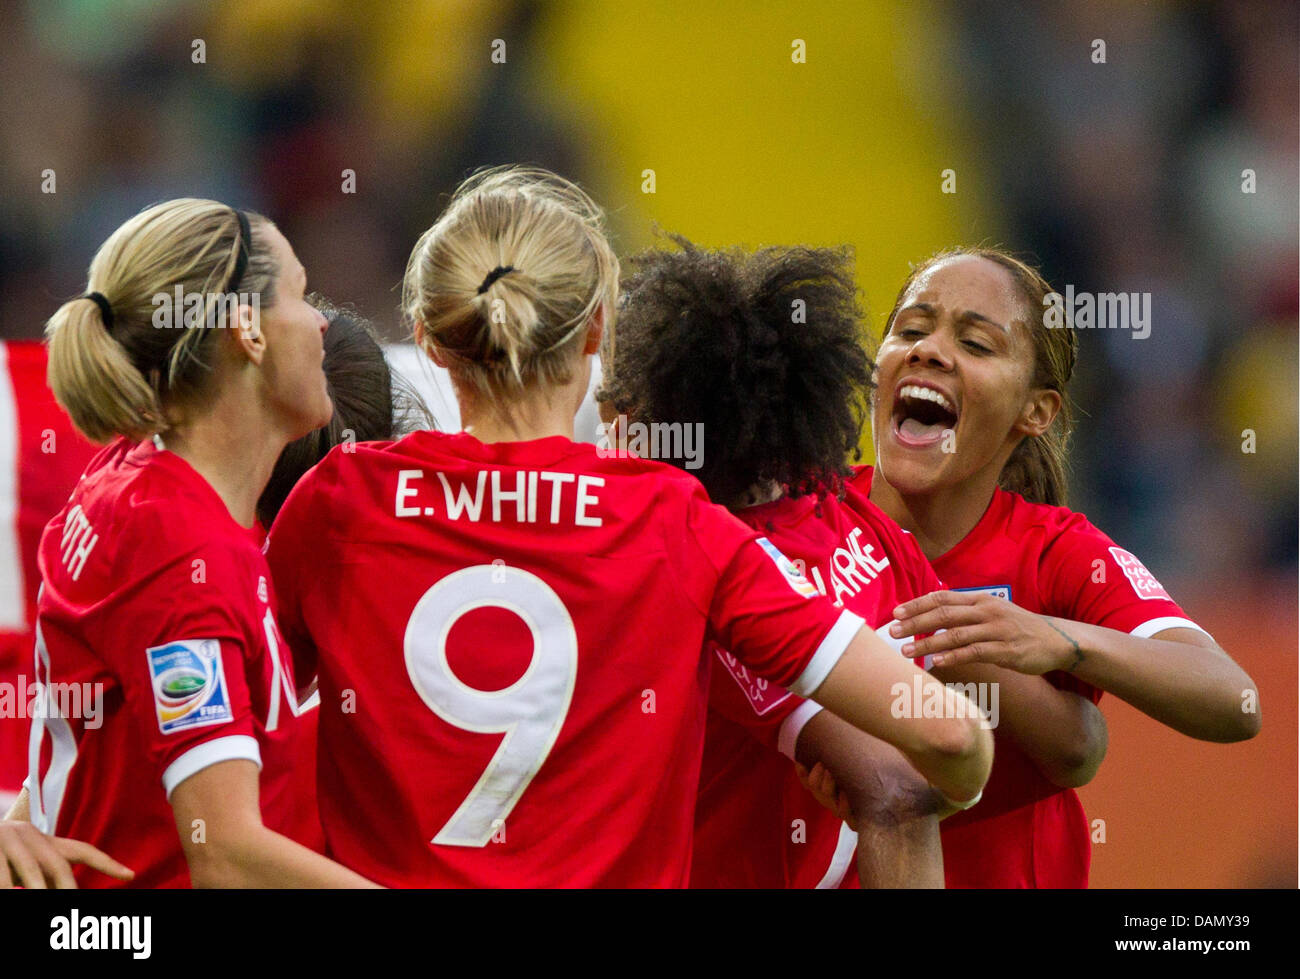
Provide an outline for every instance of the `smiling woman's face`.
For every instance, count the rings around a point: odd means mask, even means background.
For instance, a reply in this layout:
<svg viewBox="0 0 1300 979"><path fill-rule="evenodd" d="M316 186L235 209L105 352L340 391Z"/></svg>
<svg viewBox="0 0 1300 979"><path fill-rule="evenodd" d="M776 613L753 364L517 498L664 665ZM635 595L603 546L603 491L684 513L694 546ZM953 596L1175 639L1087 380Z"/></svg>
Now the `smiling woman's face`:
<svg viewBox="0 0 1300 979"><path fill-rule="evenodd" d="M970 254L940 259L918 276L908 289L877 355L877 385L873 407L873 431L878 471L902 496L923 494L962 483L979 473L999 473L1025 433L1034 394L1030 387L1035 354L1025 316L1032 315L1017 292L1011 273L993 261Z"/></svg>

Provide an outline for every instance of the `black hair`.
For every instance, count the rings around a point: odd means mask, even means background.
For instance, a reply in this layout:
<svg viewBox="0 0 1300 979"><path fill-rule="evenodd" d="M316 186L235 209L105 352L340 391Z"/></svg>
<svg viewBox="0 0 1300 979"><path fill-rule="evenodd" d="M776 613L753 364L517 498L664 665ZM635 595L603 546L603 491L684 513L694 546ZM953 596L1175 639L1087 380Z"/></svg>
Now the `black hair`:
<svg viewBox="0 0 1300 979"><path fill-rule="evenodd" d="M773 481L794 497L808 492L840 492L866 420L874 366L866 347L866 331L853 276L851 248L769 247L755 251L702 249L674 234L679 250L652 250L632 258L614 334L607 345L604 379L597 397L634 421L703 423L704 447L700 468L692 470L715 502L734 508L744 505L751 488Z"/></svg>
<svg viewBox="0 0 1300 979"><path fill-rule="evenodd" d="M429 414L417 394L399 379L394 379L372 325L353 308L338 306L317 294L308 298L330 323L325 334L323 370L334 409L330 423L288 444L280 455L257 505L258 520L268 529L296 482L334 447L347 439L354 442L390 439L418 427L431 427Z"/></svg>

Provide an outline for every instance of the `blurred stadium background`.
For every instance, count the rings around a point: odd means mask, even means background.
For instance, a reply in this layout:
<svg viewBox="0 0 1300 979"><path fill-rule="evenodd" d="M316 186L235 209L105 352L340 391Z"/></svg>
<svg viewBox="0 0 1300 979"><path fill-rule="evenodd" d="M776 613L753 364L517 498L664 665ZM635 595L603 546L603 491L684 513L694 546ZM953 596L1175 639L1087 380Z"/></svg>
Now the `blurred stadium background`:
<svg viewBox="0 0 1300 979"><path fill-rule="evenodd" d="M1059 289L1152 292L1153 328L1143 343L1120 331L1086 331L1072 396L1083 411L1073 452L1073 504L1138 556L1259 681L1265 725L1256 741L1228 747L1191 742L1108 697L1110 756L1082 798L1106 841L1094 843L1094 887L1297 885L1297 278L1300 205L1297 196L1299 6L1288 2L965 2L681 3L280 0L9 0L0 16L0 340L34 339L58 303L81 290L92 251L125 217L162 198L204 195L262 211L279 223L308 269L313 287L370 315L390 340L401 341L397 287L409 249L460 178L477 165L534 161L581 180L608 209L621 254L653 244L655 225L707 244L852 243L871 322L878 331L911 262L952 243L996 242L1036 259ZM942 170L954 170L957 193L940 193ZM355 170L355 193L341 192L343 170ZM806 64L791 60L795 39L806 42ZM55 171L56 193L42 193L44 170ZM1244 429L1256 433L1255 453L1242 452ZM1256 193L1242 192L1245 169L1255 171ZM504 40L505 63L492 62L493 40ZM1105 41L1106 64L1093 63L1096 38Z"/></svg>

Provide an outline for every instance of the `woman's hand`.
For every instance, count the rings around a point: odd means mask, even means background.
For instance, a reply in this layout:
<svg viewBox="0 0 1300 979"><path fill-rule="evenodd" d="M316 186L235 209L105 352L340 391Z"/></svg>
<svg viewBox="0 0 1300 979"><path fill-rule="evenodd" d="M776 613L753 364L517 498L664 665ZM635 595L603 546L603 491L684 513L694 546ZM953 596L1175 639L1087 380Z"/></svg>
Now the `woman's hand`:
<svg viewBox="0 0 1300 979"><path fill-rule="evenodd" d="M134 872L89 844L80 841L44 835L30 822L11 820L0 821L0 888L6 889L16 886L32 889L75 889L77 885L72 875L71 864L80 863L119 880L128 881L134 877Z"/></svg>
<svg viewBox="0 0 1300 979"><path fill-rule="evenodd" d="M914 659L934 653L934 667L980 662L1001 666L1023 674L1039 675L1055 670L1071 671L1083 658L1079 644L1057 625L1068 627L1070 623L1026 611L1008 600L982 592L937 591L913 600L894 609L895 622L890 627L890 634L897 638L935 632L927 638L905 644L900 652Z"/></svg>
<svg viewBox="0 0 1300 979"><path fill-rule="evenodd" d="M797 761L794 763L798 777L820 805L829 810L851 826L854 826L854 819L847 794L840 790L831 772L820 762L815 763L811 771Z"/></svg>

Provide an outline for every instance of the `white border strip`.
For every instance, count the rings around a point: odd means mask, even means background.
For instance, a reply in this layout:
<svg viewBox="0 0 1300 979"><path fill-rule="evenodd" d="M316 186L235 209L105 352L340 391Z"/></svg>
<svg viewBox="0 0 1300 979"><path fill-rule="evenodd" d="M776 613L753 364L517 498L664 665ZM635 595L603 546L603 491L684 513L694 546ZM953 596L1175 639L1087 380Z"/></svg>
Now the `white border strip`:
<svg viewBox="0 0 1300 979"><path fill-rule="evenodd" d="M792 760L796 760L796 747L798 738L802 730L811 719L824 708L812 700L804 700L783 722L778 733L778 750Z"/></svg>
<svg viewBox="0 0 1300 979"><path fill-rule="evenodd" d="M1180 617L1171 616L1152 619L1131 630L1130 635L1139 638L1150 638L1158 633L1168 629L1181 628L1190 629L1200 632L1213 639L1208 632L1191 620Z"/></svg>
<svg viewBox="0 0 1300 979"><path fill-rule="evenodd" d="M214 764L229 760L250 760L257 764L260 770L262 765L258 743L254 737L246 735L230 735L204 742L184 753L169 765L163 774L162 779L168 800L176 786L189 777Z"/></svg>
<svg viewBox="0 0 1300 979"><path fill-rule="evenodd" d="M845 609L824 638L803 672L788 688L793 693L807 697L819 687L839 660L847 647L857 633L865 624L863 619Z"/></svg>
<svg viewBox="0 0 1300 979"><path fill-rule="evenodd" d="M821 881L816 885L816 889L837 889L843 882L854 857L858 841L858 834L849 828L846 823L841 822L838 842L829 866Z"/></svg>

